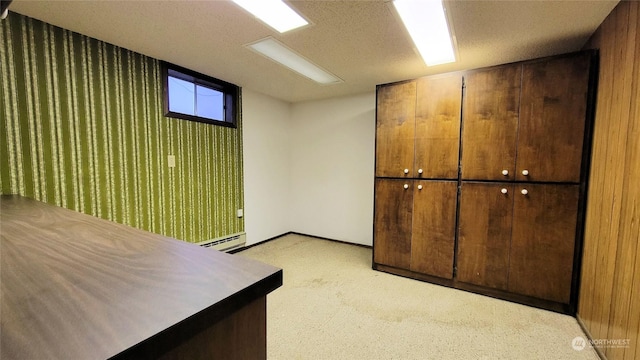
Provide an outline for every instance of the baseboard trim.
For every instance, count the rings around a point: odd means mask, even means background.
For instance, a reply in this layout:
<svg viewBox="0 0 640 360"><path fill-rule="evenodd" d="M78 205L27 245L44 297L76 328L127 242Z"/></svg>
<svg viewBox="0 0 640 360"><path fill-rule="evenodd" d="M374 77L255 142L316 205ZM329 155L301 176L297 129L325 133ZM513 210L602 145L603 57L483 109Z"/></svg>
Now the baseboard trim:
<svg viewBox="0 0 640 360"><path fill-rule="evenodd" d="M586 326L584 322L577 313L575 317L579 325L589 340L593 341L593 338L590 332ZM597 347L593 347L600 358L602 360L608 360L606 356L602 351L601 349Z"/></svg>
<svg viewBox="0 0 640 360"><path fill-rule="evenodd" d="M230 251L227 253L233 254L252 248L256 246L264 244L277 239L285 236L291 234L291 232L288 232L281 234L250 245L237 248Z"/></svg>
<svg viewBox="0 0 640 360"><path fill-rule="evenodd" d="M349 242L346 241L329 238L313 235L303 233L295 232L291 231L293 232L289 232L289 234L293 234L303 236L334 242L344 244L356 246L365 248L370 249L372 249L372 246L368 245L361 244Z"/></svg>
<svg viewBox="0 0 640 360"><path fill-rule="evenodd" d="M365 248L372 249L372 246L355 243L348 242L319 236L302 233L290 231L270 238L248 246L239 247L228 252L231 254L234 254L251 248L256 246L265 244L269 242L280 238L289 235L296 235L314 238L338 243L356 246Z"/></svg>

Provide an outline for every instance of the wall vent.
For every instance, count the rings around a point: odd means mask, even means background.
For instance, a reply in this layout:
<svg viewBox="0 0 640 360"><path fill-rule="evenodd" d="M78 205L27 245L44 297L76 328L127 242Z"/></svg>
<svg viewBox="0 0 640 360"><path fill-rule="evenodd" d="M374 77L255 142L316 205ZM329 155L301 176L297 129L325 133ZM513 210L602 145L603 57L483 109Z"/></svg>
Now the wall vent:
<svg viewBox="0 0 640 360"><path fill-rule="evenodd" d="M246 233L238 233L214 239L207 240L197 243L199 245L203 247L212 248L220 251L227 252L229 251L245 245L246 241Z"/></svg>

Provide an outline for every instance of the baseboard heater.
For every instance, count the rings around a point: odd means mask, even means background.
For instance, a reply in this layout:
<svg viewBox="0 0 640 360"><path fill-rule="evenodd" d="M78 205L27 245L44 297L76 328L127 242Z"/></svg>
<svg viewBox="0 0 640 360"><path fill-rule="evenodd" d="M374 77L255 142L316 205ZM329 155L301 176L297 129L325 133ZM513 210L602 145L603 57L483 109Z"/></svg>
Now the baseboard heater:
<svg viewBox="0 0 640 360"><path fill-rule="evenodd" d="M246 233L242 232L213 239L207 240L197 243L199 245L203 247L212 248L220 251L227 252L240 247L244 246L246 242Z"/></svg>

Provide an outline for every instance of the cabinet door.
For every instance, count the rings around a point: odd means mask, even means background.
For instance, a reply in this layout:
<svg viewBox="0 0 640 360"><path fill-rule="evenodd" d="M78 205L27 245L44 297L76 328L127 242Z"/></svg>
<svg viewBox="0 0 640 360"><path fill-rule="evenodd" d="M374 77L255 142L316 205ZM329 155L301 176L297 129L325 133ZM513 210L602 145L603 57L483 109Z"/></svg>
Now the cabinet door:
<svg viewBox="0 0 640 360"><path fill-rule="evenodd" d="M413 200L413 185L412 181L389 179L375 179L374 250L374 262L403 269L409 269L410 265Z"/></svg>
<svg viewBox="0 0 640 360"><path fill-rule="evenodd" d="M582 156L590 63L590 54L582 54L578 56L566 57L523 65L523 79L518 143L517 180L533 181L579 182ZM529 174L524 175L523 171Z"/></svg>
<svg viewBox="0 0 640 360"><path fill-rule="evenodd" d="M402 83L380 86L377 90L376 140L376 169L375 176L380 177L412 177L414 160L415 111L416 93L416 81ZM408 173L403 172L407 169Z"/></svg>
<svg viewBox="0 0 640 360"><path fill-rule="evenodd" d="M414 182L413 230L411 244L411 265L410 270L425 274L451 279L453 274L453 265L455 234L457 183L452 181L433 181L419 180Z"/></svg>
<svg viewBox="0 0 640 360"><path fill-rule="evenodd" d="M460 199L459 232L457 255L457 280L469 283L498 289L507 290L508 281L509 251L511 240L512 211L514 192L514 185L506 183L478 183L462 182Z"/></svg>
<svg viewBox="0 0 640 360"><path fill-rule="evenodd" d="M507 65L465 74L465 90L462 114L463 119L462 142L462 178L480 180L510 180L514 179L520 89L521 65ZM502 171L507 171L505 176Z"/></svg>
<svg viewBox="0 0 640 360"><path fill-rule="evenodd" d="M508 291L563 303L569 303L571 287L579 192L579 185L517 184L514 197L513 223L509 273ZM527 191L526 195L521 194L523 190Z"/></svg>
<svg viewBox="0 0 640 360"><path fill-rule="evenodd" d="M462 94L462 76L460 73L426 77L417 80L416 120L415 137L415 176L424 178L457 179L458 171L460 128L460 113Z"/></svg>

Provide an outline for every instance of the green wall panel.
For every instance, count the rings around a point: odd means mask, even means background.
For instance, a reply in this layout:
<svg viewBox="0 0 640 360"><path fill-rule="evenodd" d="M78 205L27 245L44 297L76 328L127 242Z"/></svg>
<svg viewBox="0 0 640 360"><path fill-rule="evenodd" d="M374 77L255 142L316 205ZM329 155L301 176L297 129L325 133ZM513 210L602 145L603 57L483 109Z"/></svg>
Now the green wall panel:
<svg viewBox="0 0 640 360"><path fill-rule="evenodd" d="M0 142L0 188L2 194L18 194L102 218L191 242L196 242L244 231L243 218L236 218L236 210L243 207L242 136L240 120L237 129L163 117L161 68L158 60L11 12L8 18L0 22ZM167 155L176 155L176 168L168 168Z"/></svg>

